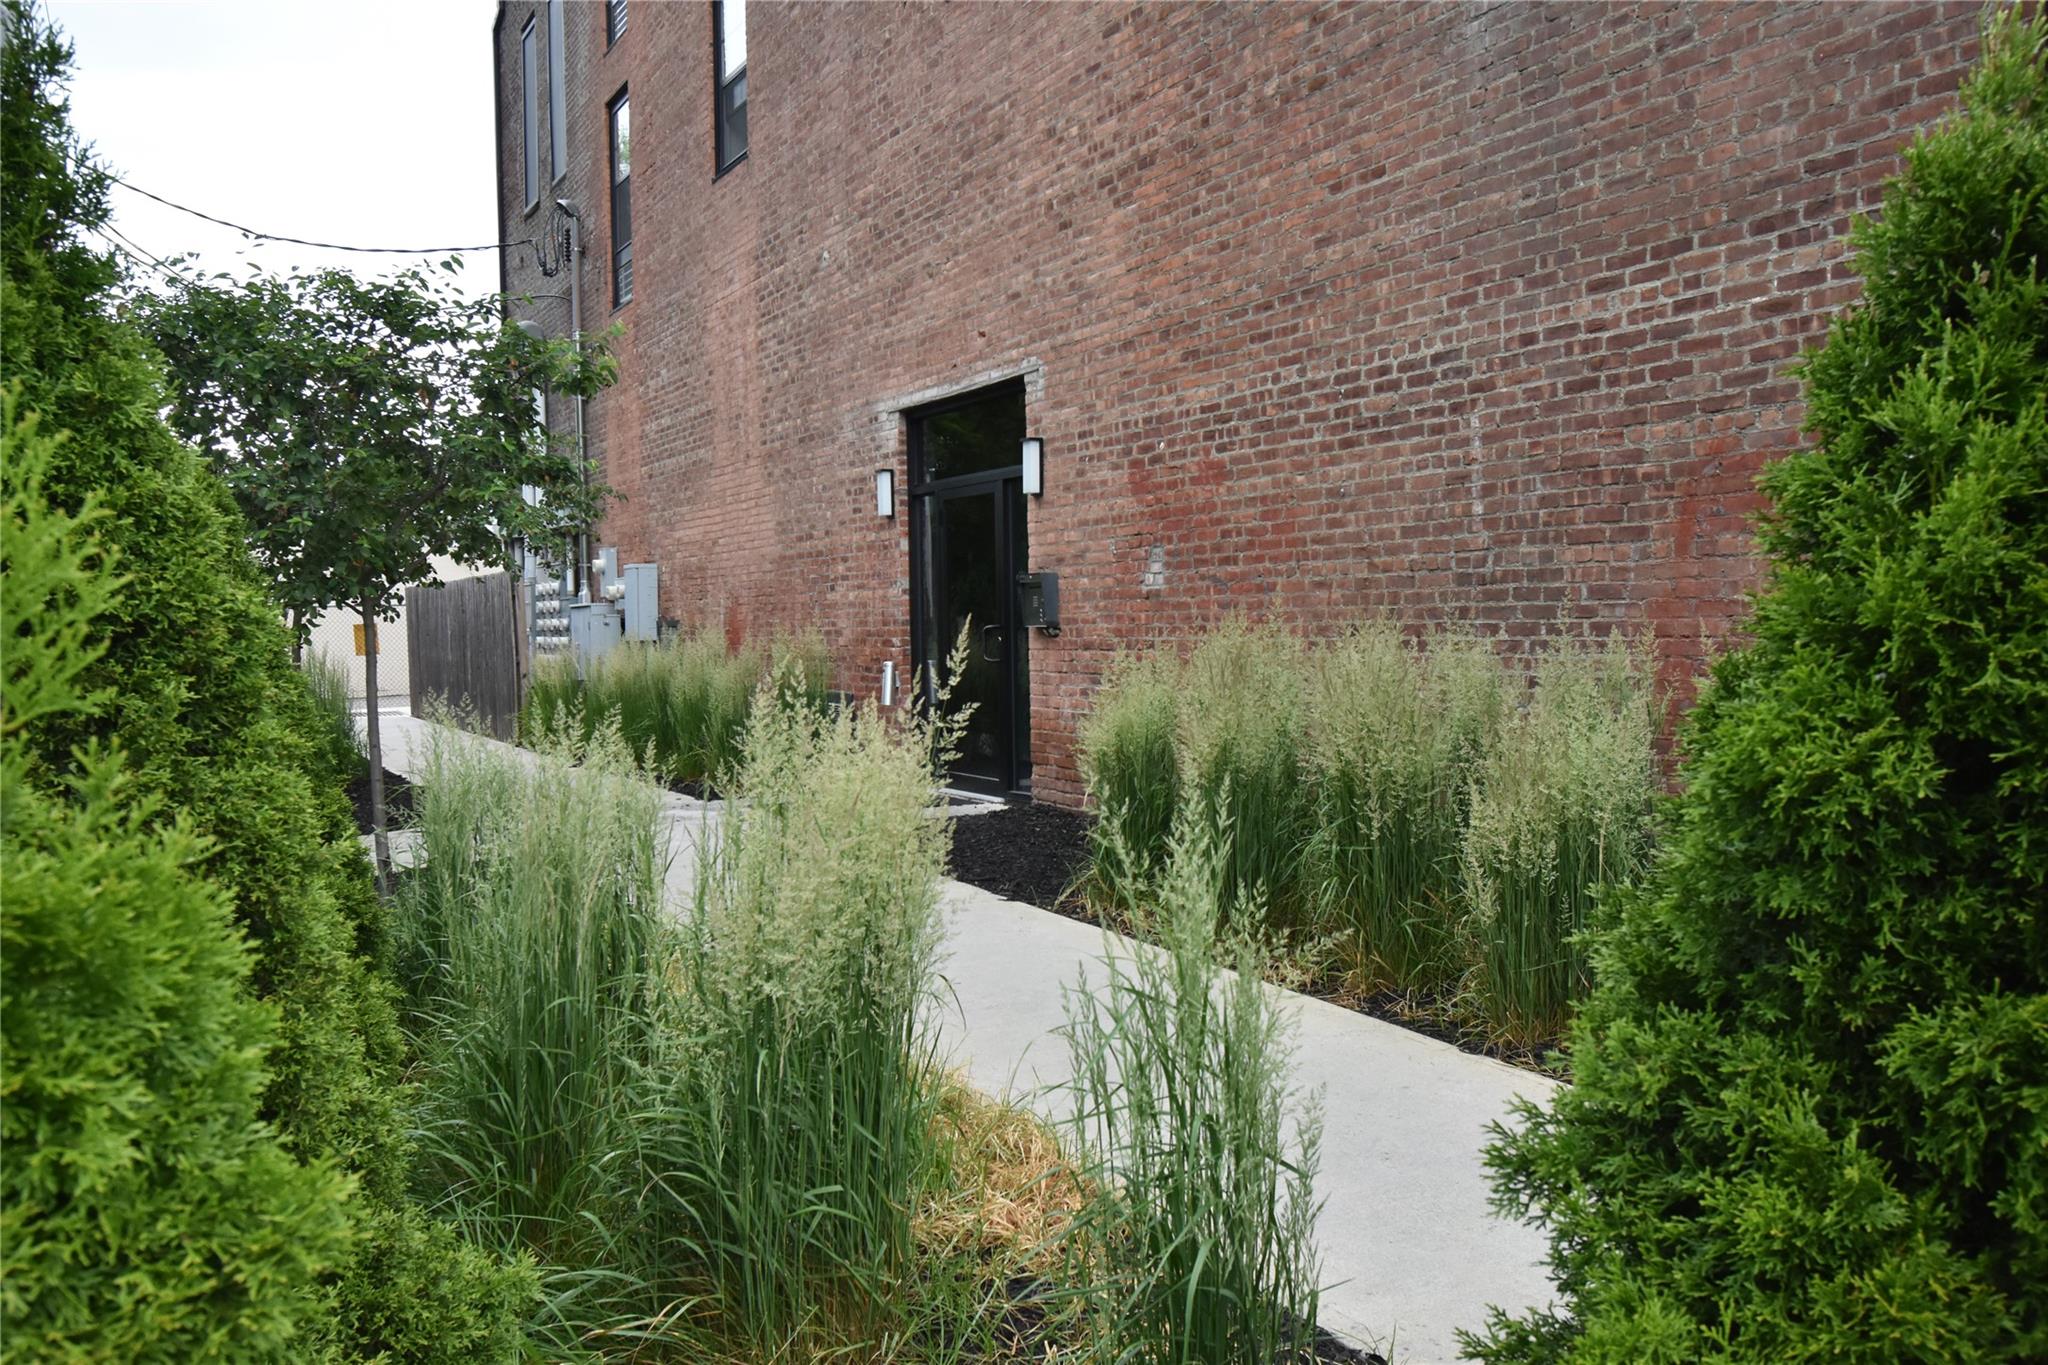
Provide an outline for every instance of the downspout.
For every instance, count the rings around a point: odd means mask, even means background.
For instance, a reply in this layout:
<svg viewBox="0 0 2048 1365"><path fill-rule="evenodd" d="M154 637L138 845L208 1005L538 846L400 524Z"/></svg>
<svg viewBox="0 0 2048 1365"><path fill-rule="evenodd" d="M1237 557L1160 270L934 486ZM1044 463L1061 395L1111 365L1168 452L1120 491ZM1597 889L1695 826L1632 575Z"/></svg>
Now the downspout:
<svg viewBox="0 0 2048 1365"><path fill-rule="evenodd" d="M583 344L580 284L582 265L581 222L578 210L565 201L557 200L570 221L570 244L569 251L571 332L580 353ZM575 405L575 437L579 466L586 493L590 482L586 442L586 398L579 393ZM577 554L577 583L583 588L587 602L596 600L588 593L592 535L587 523L580 538Z"/></svg>
<svg viewBox="0 0 2048 1365"><path fill-rule="evenodd" d="M501 244L507 240L507 223L504 190L504 133L505 129L502 70L499 51L505 14L502 4L492 25L491 51L494 110L494 154L493 181L496 192L497 226L497 239ZM509 315L509 267L506 254L510 247L500 247L499 252L500 287L498 292L501 315Z"/></svg>

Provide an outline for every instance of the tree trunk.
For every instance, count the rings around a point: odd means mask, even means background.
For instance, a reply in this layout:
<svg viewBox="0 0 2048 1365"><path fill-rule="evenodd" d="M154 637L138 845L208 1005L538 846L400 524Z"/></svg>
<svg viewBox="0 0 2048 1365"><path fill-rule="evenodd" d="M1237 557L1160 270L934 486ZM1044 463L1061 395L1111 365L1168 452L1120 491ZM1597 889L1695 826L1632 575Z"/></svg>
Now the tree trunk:
<svg viewBox="0 0 2048 1365"><path fill-rule="evenodd" d="M288 615L289 626L292 637L292 660L295 667L303 666L304 636L301 613L294 608Z"/></svg>
<svg viewBox="0 0 2048 1365"><path fill-rule="evenodd" d="M389 898L390 862L386 818L377 680L378 651L376 614L373 599L366 595L363 600L361 614L364 631L366 723L373 847L377 886L380 896Z"/></svg>

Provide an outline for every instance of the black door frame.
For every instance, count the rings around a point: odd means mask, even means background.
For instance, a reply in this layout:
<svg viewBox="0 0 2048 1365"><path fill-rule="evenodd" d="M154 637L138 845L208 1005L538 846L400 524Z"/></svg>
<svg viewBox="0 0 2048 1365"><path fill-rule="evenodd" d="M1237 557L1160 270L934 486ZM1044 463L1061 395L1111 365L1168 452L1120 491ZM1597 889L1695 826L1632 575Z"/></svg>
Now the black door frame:
<svg viewBox="0 0 2048 1365"><path fill-rule="evenodd" d="M953 641L931 641L926 623L936 589L928 512L935 497L951 494L986 492L996 495L999 518L998 570L1002 586L1004 659L1001 694L1009 723L998 730L1008 741L1000 758L1001 778L991 785L994 793L1008 797L1029 797L1031 782L1029 671L1014 664L1023 634L1017 576L1026 571L1025 554L1019 554L1019 540L1027 540L1024 499L1010 496L1011 488L1021 489L1021 448L1016 464L935 480L925 479L923 440L925 419L1013 394L1021 405L1026 395L1022 377L982 386L903 411L907 439L910 527L910 605L913 670L925 701L930 703L937 681L932 663L942 664ZM964 788L991 787L986 781L955 772L952 779Z"/></svg>

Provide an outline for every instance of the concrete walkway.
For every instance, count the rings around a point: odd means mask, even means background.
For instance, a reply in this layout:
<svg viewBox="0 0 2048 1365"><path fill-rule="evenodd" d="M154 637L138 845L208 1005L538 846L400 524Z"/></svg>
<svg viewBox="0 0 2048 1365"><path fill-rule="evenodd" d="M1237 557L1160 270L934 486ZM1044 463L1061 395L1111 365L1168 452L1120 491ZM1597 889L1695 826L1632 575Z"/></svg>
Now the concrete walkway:
<svg viewBox="0 0 2048 1365"><path fill-rule="evenodd" d="M1317 1236L1325 1275L1322 1324L1405 1365L1444 1365L1458 1359L1455 1330L1482 1326L1489 1304L1518 1310L1550 1302L1552 1289L1542 1263L1545 1245L1535 1230L1492 1217L1482 1155L1488 1123L1505 1117L1514 1097L1545 1097L1556 1083L1333 1005L1287 992L1276 992L1295 1026L1296 1085L1322 1091L1325 1123L1317 1192L1324 1201ZM938 1023L950 1064L962 1068L978 1088L1057 1121L1068 1073L1062 992L1087 970L1090 982L1102 982L1103 931L949 880L942 895L948 989ZM719 807L671 794L665 807L674 854L668 889L672 904L687 905L697 849ZM387 768L410 777L419 772L432 727L407 716L382 716Z"/></svg>

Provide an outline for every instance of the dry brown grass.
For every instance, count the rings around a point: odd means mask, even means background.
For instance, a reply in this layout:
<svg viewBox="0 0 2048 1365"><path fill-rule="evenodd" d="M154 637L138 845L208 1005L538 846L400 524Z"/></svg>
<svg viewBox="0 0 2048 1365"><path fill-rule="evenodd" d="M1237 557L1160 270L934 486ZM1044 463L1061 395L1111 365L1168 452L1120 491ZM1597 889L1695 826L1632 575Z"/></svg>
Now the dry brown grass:
<svg viewBox="0 0 2048 1365"><path fill-rule="evenodd" d="M913 1235L921 1252L942 1256L978 1254L1009 1274L1044 1273L1057 1262L1061 1237L1090 1191L1069 1165L1052 1132L1028 1112L982 1097L955 1072L942 1080L942 1098L933 1123L933 1138L951 1167L951 1180L927 1199L913 1221Z"/></svg>

